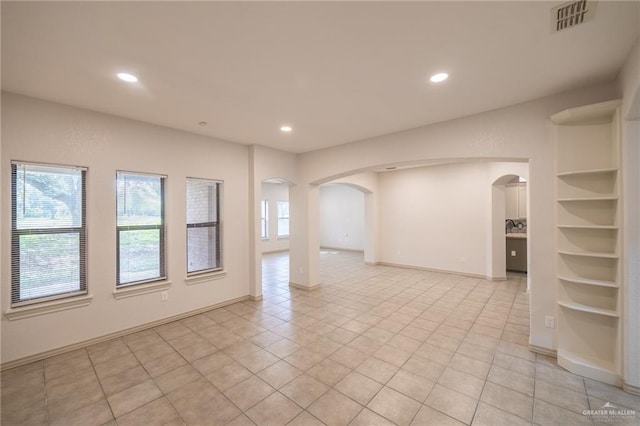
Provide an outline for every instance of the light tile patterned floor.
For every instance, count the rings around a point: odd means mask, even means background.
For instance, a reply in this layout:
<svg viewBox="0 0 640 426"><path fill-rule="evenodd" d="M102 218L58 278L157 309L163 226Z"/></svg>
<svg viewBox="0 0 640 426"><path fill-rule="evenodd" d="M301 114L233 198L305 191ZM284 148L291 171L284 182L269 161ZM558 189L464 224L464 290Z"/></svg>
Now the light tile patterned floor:
<svg viewBox="0 0 640 426"><path fill-rule="evenodd" d="M239 303L166 325L21 367L2 373L2 425L52 424L57 425L214 425L221 424L244 425L451 425L462 424L485 425L594 425L615 420L615 424L640 424L640 416L595 419L582 414L584 410L598 409L607 403L640 412L640 398L603 384L568 373L556 366L554 359L531 353L527 348L529 306L524 278L515 276L503 283L432 272L364 265L361 254L326 251L321 254L322 287L313 293L288 288L288 254L264 256L264 301Z"/></svg>

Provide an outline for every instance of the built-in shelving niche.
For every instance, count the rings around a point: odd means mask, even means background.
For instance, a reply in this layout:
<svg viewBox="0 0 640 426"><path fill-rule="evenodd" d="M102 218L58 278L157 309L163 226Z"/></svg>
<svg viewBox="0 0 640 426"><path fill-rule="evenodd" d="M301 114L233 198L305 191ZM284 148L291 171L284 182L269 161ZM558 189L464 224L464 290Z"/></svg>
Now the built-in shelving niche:
<svg viewBox="0 0 640 426"><path fill-rule="evenodd" d="M613 171L606 173L587 173L583 172L575 174L563 174L558 176L558 198L560 201L604 199L617 199L617 173Z"/></svg>
<svg viewBox="0 0 640 426"><path fill-rule="evenodd" d="M558 251L573 252L586 254L600 254L604 256L617 256L617 234L618 230L613 228L585 228L559 227L558 240Z"/></svg>
<svg viewBox="0 0 640 426"><path fill-rule="evenodd" d="M570 227L606 227L613 228L617 227L617 196L615 199L595 200L579 200L568 202L569 201L559 200L557 208L557 221L559 226Z"/></svg>
<svg viewBox="0 0 640 426"><path fill-rule="evenodd" d="M552 120L556 125L556 151L557 245L558 361L560 365L575 373L616 385L621 383L620 350L621 346L620 305L622 288L621 281L621 242L619 144L619 100L571 109L552 116Z"/></svg>
<svg viewBox="0 0 640 426"><path fill-rule="evenodd" d="M615 258L589 257L583 256L561 255L558 258L558 274L559 278L565 278L588 281L599 281L618 284L618 264L619 260Z"/></svg>

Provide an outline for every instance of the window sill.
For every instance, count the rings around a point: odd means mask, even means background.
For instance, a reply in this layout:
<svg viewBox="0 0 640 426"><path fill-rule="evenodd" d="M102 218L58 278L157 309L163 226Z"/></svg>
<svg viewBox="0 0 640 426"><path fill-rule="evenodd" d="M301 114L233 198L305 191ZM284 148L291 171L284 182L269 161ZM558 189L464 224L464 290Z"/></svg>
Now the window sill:
<svg viewBox="0 0 640 426"><path fill-rule="evenodd" d="M171 286L171 281L162 281L146 284L141 284L128 286L120 288L116 288L113 292L113 297L117 300L136 296L150 293L159 292L165 290Z"/></svg>
<svg viewBox="0 0 640 426"><path fill-rule="evenodd" d="M10 320L15 320L48 314L55 312L82 307L90 305L93 295L83 295L80 296L52 301L23 306L15 308L10 308L5 311L5 316Z"/></svg>
<svg viewBox="0 0 640 426"><path fill-rule="evenodd" d="M276 239L281 240L288 240L289 238L289 236L281 236L283 237L279 237Z"/></svg>
<svg viewBox="0 0 640 426"><path fill-rule="evenodd" d="M220 279L225 277L227 274L226 270L218 271L207 273L190 276L185 277L185 285L193 285Z"/></svg>

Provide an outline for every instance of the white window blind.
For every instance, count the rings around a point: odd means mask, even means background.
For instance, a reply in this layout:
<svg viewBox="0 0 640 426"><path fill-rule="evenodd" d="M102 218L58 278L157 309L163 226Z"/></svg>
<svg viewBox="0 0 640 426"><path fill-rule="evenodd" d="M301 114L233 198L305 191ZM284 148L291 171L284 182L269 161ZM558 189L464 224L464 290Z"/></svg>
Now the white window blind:
<svg viewBox="0 0 640 426"><path fill-rule="evenodd" d="M11 257L12 279L11 304L15 306L87 293L86 270L86 170L76 167L43 165L14 162L11 167L11 192L12 226Z"/></svg>
<svg viewBox="0 0 640 426"><path fill-rule="evenodd" d="M222 182L213 180L187 178L187 222L186 226L187 236L187 274L194 274L203 273L222 269L221 221L220 214L220 203Z"/></svg>
<svg viewBox="0 0 640 426"><path fill-rule="evenodd" d="M289 236L289 201L277 201L278 223L278 237L280 238Z"/></svg>
<svg viewBox="0 0 640 426"><path fill-rule="evenodd" d="M159 280L166 278L165 254L165 210L164 195L165 177L161 176L121 172L117 172L116 182L117 202L117 286L137 284Z"/></svg>

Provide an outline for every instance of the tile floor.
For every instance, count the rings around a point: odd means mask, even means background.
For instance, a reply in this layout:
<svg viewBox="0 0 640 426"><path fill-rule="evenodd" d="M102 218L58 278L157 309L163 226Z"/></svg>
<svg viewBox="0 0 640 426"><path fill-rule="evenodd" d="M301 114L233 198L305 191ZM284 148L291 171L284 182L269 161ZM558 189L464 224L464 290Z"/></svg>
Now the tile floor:
<svg viewBox="0 0 640 426"><path fill-rule="evenodd" d="M1 373L2 425L218 425L463 425L553 425L640 424L639 416L593 417L583 415L583 410L600 408L606 403L640 412L640 398L603 384L567 372L556 366L554 359L528 352L528 299L524 277L516 276L503 283L432 272L364 265L360 254L324 251L321 256L322 288L312 293L288 288L288 256L281 253L264 257L264 301L243 302Z"/></svg>

